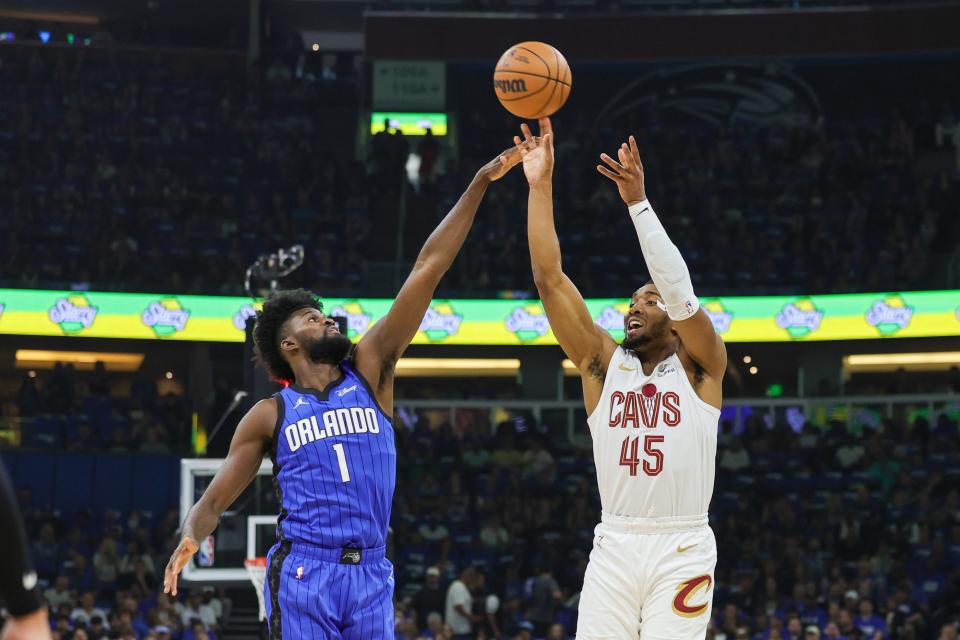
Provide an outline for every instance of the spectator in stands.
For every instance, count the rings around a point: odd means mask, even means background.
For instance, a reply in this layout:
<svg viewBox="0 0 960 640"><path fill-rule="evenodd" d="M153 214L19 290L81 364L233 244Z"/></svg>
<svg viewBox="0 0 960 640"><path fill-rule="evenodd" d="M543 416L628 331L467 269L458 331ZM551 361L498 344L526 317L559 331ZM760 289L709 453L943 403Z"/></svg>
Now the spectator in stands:
<svg viewBox="0 0 960 640"><path fill-rule="evenodd" d="M450 551L450 536L449 531L442 521L441 516L439 511L433 511L420 526L418 531L422 540L439 548L441 556L437 559L445 562Z"/></svg>
<svg viewBox="0 0 960 640"><path fill-rule="evenodd" d="M872 600L865 598L859 602L859 615L855 617L854 624L861 630L865 637L872 638L878 634L882 637L886 635L887 627L886 622L880 617L874 614L874 606Z"/></svg>
<svg viewBox="0 0 960 640"><path fill-rule="evenodd" d="M737 472L750 466L750 455L739 438L733 437L730 442L730 448L724 450L719 461L718 466L725 471L733 472Z"/></svg>
<svg viewBox="0 0 960 640"><path fill-rule="evenodd" d="M534 634L538 636L545 636L554 622L557 610L564 599L563 593L553 574L551 567L545 565L540 568L537 575L532 581L530 602L527 611L526 618L534 623Z"/></svg>
<svg viewBox="0 0 960 640"><path fill-rule="evenodd" d="M52 578L55 574L60 560L61 546L56 540L53 526L49 523L42 526L40 530L38 539L33 542L32 549L32 554L34 561L36 571L41 578Z"/></svg>
<svg viewBox="0 0 960 640"><path fill-rule="evenodd" d="M117 545L114 539L108 537L102 540L98 550L94 555L93 560L94 569L100 590L109 593L113 591L116 587L119 571L120 560L117 554Z"/></svg>
<svg viewBox="0 0 960 640"><path fill-rule="evenodd" d="M454 580L450 585L447 592L445 604L445 623L453 630L453 640L473 640L473 625L482 621L483 617L473 613L473 592L478 592L483 584L483 576L478 570L471 566L467 566L461 573L458 579Z"/></svg>
<svg viewBox="0 0 960 640"><path fill-rule="evenodd" d="M479 533L479 541L482 546L493 551L498 551L506 549L508 547L510 540L508 531L503 527L497 514L492 513L485 519L484 524Z"/></svg>
<svg viewBox="0 0 960 640"><path fill-rule="evenodd" d="M92 591L87 591L82 594L79 606L73 609L70 615L71 622L76 625L89 626L93 617L98 617L102 620L107 618L106 613L101 609L95 606L95 593Z"/></svg>
<svg viewBox="0 0 960 640"><path fill-rule="evenodd" d="M416 615L417 623L421 629L426 627L428 618L431 613L438 613L442 618L446 605L446 589L441 583L439 570L435 565L427 568L425 575L425 585L413 598L412 605Z"/></svg>
<svg viewBox="0 0 960 640"><path fill-rule="evenodd" d="M72 603L75 596L70 589L69 578L63 575L58 575L53 586L49 588L44 592L44 596L51 611L55 611L59 609L61 605Z"/></svg>
<svg viewBox="0 0 960 640"><path fill-rule="evenodd" d="M212 607L203 603L203 591L197 587L191 590L186 603L181 605L179 610L181 624L185 628L190 628L193 624L193 620L198 620L203 623L204 627L208 629L214 629L217 624L216 616Z"/></svg>
<svg viewBox="0 0 960 640"><path fill-rule="evenodd" d="M147 621L154 630L159 627L174 627L179 624L180 617L177 612L172 602L172 598L166 594L161 593L157 596L156 605L147 612Z"/></svg>
<svg viewBox="0 0 960 640"><path fill-rule="evenodd" d="M103 640L109 637L109 633L110 631L103 618L99 616L91 616L89 627L87 630L89 637L93 640Z"/></svg>

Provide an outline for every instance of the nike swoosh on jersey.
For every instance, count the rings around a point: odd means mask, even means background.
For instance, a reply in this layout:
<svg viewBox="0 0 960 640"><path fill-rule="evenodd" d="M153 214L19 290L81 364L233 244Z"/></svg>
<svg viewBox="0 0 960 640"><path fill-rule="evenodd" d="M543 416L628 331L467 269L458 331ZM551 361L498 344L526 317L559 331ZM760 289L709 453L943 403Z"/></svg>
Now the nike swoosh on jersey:
<svg viewBox="0 0 960 640"><path fill-rule="evenodd" d="M677 551L679 553L683 553L694 547L698 546L698 543L684 547L680 546L678 546Z"/></svg>
<svg viewBox="0 0 960 640"><path fill-rule="evenodd" d="M631 372L634 372L638 369L634 368L630 368L626 367L623 363L618 364L620 370Z"/></svg>

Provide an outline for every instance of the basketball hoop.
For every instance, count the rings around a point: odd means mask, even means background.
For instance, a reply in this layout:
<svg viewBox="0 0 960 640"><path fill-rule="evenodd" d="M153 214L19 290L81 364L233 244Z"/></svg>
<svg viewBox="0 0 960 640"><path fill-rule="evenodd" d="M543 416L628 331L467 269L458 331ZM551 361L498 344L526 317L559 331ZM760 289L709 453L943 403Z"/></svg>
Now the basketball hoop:
<svg viewBox="0 0 960 640"><path fill-rule="evenodd" d="M266 618L264 593L266 570L266 557L260 557L245 560L244 564L248 572L250 579L254 586L257 595L259 607L259 619L262 623Z"/></svg>

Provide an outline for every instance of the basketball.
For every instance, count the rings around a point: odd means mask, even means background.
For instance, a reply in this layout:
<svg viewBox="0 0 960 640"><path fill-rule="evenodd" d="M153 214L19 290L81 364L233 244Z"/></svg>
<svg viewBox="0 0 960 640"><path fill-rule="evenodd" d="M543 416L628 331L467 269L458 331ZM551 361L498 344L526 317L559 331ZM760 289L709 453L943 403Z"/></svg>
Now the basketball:
<svg viewBox="0 0 960 640"><path fill-rule="evenodd" d="M498 100L512 114L525 119L535 119L552 115L562 107L570 95L572 84L572 75L567 61L557 49L546 43L531 41L513 45L499 58L494 73L494 87Z"/></svg>

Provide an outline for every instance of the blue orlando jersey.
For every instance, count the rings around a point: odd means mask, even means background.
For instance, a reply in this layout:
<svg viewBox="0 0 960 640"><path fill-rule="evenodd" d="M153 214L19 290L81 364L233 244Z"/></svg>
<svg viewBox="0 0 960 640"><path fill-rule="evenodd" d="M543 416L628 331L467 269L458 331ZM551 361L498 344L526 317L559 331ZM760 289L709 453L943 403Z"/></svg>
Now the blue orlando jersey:
<svg viewBox="0 0 960 640"><path fill-rule="evenodd" d="M352 547L366 549L385 546L396 477L396 450L392 423L380 408L368 383L348 359L341 363L342 376L321 391L292 385L277 394L279 414L275 434L274 475L281 508L278 524L279 539L331 548Z"/></svg>

